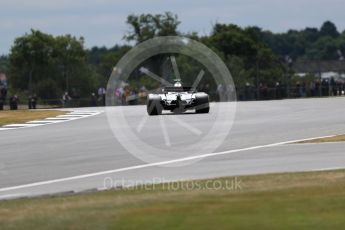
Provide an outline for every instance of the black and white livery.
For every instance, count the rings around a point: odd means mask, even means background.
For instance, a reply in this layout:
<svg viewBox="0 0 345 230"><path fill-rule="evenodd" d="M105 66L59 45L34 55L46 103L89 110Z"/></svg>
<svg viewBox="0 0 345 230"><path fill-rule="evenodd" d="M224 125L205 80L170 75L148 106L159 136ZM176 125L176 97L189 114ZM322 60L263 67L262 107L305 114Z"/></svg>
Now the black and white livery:
<svg viewBox="0 0 345 230"><path fill-rule="evenodd" d="M177 81L173 86L166 87L162 90L163 92L159 94L149 94L147 98L147 111L149 115L161 115L163 110L169 110L175 113L182 113L188 110L195 110L196 113L209 113L210 108L209 105L209 95L204 92L198 92L191 87L183 87L181 82Z"/></svg>

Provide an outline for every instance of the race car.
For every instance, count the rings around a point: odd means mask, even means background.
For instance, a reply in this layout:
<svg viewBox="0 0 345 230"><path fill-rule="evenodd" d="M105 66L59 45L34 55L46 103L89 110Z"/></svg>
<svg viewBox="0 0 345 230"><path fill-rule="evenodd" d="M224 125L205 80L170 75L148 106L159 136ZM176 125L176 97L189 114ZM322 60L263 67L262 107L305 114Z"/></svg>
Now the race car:
<svg viewBox="0 0 345 230"><path fill-rule="evenodd" d="M209 95L204 92L198 92L191 87L183 87L180 81L178 81L172 86L166 87L163 89L161 94L149 94L147 98L147 112L149 116L156 115L161 115L163 110L169 110L175 113L182 113L188 110L195 110L196 113L209 113L210 108L209 105Z"/></svg>

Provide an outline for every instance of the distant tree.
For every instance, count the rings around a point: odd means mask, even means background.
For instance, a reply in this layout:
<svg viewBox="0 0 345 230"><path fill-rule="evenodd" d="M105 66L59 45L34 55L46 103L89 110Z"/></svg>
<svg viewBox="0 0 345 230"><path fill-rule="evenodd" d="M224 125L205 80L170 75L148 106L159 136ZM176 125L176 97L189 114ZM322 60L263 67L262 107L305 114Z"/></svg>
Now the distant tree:
<svg viewBox="0 0 345 230"><path fill-rule="evenodd" d="M180 23L177 16L169 12L167 12L163 14L154 14L156 15L148 14L135 15L133 14L128 16L126 23L130 26L130 30L124 37L124 39L131 42L140 43L149 39L159 36L172 36L180 34L177 30L177 28ZM163 76L165 72L163 64L169 54L161 54L152 57L145 62L145 66L149 68L153 72L158 75ZM133 72L138 72L137 70Z"/></svg>
<svg viewBox="0 0 345 230"><path fill-rule="evenodd" d="M329 21L325 21L321 27L320 32L321 36L329 36L335 38L338 36L339 36L339 32L338 32L336 27L335 24Z"/></svg>
<svg viewBox="0 0 345 230"><path fill-rule="evenodd" d="M337 59L337 52L338 48L337 44L336 39L333 38L329 36L325 36L318 39L311 47L307 53L307 55L308 59L321 60L333 60Z"/></svg>
<svg viewBox="0 0 345 230"><path fill-rule="evenodd" d="M175 15L170 12L166 12L165 14L155 14L157 15L147 14L135 15L133 14L128 16L126 22L130 27L130 31L123 37L128 41L134 41L137 43L139 43L154 37L159 36L178 35L177 27L181 23L178 19L177 15Z"/></svg>
<svg viewBox="0 0 345 230"><path fill-rule="evenodd" d="M100 58L100 64L97 71L102 77L101 81L101 85L105 86L114 68L119 60L129 51L131 47L129 46L117 46L111 49Z"/></svg>
<svg viewBox="0 0 345 230"><path fill-rule="evenodd" d="M284 33L273 33L270 31L263 31L259 28L249 27L251 32L256 34L260 41L270 47L274 53L282 58L288 56L295 60L302 59L310 59L333 60L339 57L338 50L345 52L342 35L340 35L334 23L327 21L321 26L320 29L308 27L302 30L290 30Z"/></svg>
<svg viewBox="0 0 345 230"><path fill-rule="evenodd" d="M122 57L121 56L125 53L120 50L124 49L128 50L131 48L128 46L123 46L115 45L115 46L111 48L101 47L93 47L89 50L87 52L88 60L88 64L93 71L94 73L94 77L96 80L97 88L106 86L108 79L111 73L113 68L116 64L119 59L113 60L109 60L112 58L108 58L113 55Z"/></svg>
<svg viewBox="0 0 345 230"><path fill-rule="evenodd" d="M317 41L320 36L319 30L316 28L310 28L308 27L302 31L301 32L304 38L308 43L312 43Z"/></svg>
<svg viewBox="0 0 345 230"><path fill-rule="evenodd" d="M211 34L206 42L209 46L214 47L224 55L221 55L232 73L235 83L240 87L247 83L254 84L258 84L261 82L269 84L273 84L278 79L282 77L284 71L282 66L279 61L278 57L274 54L270 48L261 41L262 37L261 29L257 27L250 27L243 29L235 25L217 24L216 23Z"/></svg>
<svg viewBox="0 0 345 230"><path fill-rule="evenodd" d="M89 50L88 51L88 63L94 65L99 65L101 62L101 58L106 54L112 50L107 48L103 46L104 47L93 47Z"/></svg>
<svg viewBox="0 0 345 230"><path fill-rule="evenodd" d="M0 56L0 72L6 72L4 73L8 72L9 68L9 61L7 56Z"/></svg>
<svg viewBox="0 0 345 230"><path fill-rule="evenodd" d="M227 65L231 73L234 80L235 85L243 87L247 83L249 83L250 85L254 85L256 84L255 79L252 75L254 74L249 70L251 69L246 68L243 58L233 55L232 55L228 57Z"/></svg>
<svg viewBox="0 0 345 230"><path fill-rule="evenodd" d="M337 47L339 48L338 55L338 58L342 58L340 57L339 56L340 55L344 58L345 54L345 33L343 32L339 37L337 41ZM340 53L339 52L340 50Z"/></svg>
<svg viewBox="0 0 345 230"><path fill-rule="evenodd" d="M214 27L210 37L210 42L220 51L228 55L228 54L240 56L256 56L257 52L257 48L256 45L255 40L241 29L241 28L237 26L232 24L228 25L224 24L216 24Z"/></svg>
<svg viewBox="0 0 345 230"><path fill-rule="evenodd" d="M10 53L9 58L11 69L11 83L13 88L23 90L27 90L41 92L47 92L47 90L40 90L39 87L43 85L46 88L50 86L50 90L55 91L55 93L44 94L38 95L44 98L50 95L59 95L62 91L74 88L79 89L82 94L87 94L94 86L94 81L92 77L92 73L86 61L86 51L83 46L84 38L76 38L69 35L55 37L51 35L43 33L37 30L32 30L29 34L16 38Z"/></svg>

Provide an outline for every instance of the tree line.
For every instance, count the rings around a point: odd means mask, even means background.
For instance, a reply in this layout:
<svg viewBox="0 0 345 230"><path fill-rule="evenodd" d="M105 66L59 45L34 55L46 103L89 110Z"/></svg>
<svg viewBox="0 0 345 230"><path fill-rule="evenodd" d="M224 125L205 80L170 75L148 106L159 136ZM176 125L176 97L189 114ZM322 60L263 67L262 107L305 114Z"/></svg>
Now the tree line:
<svg viewBox="0 0 345 230"><path fill-rule="evenodd" d="M130 30L122 38L132 44L136 44L157 36L180 35L199 41L215 51L229 68L237 87L242 87L249 85L258 86L263 83L274 86L278 81L286 85L290 79L285 76L293 74L289 65L294 60L335 60L342 59L345 51L345 32L340 33L332 22L327 21L319 28L306 28L302 30L290 30L285 33L274 33L255 26L242 28L233 24L216 23L209 35L200 36L196 33L183 33L178 29L180 22L178 16L169 12L162 14L151 14L129 15L126 22ZM94 47L87 50L84 45L84 38L70 35L55 36L33 29L28 33L16 38L8 56L0 56L0 72L5 72L9 80L9 88L11 92L21 92L27 95L35 93L41 98L48 99L57 99L65 92L73 92L74 97L88 97L92 92L96 92L98 87L105 87L113 68L123 55L133 47L129 45L116 45L110 48L102 47ZM177 59L178 64L182 66L184 75L190 78L195 78L196 65L183 61L187 58L180 55ZM164 65L165 56L152 57L147 64L153 66ZM133 84L137 87L146 84L153 84L149 79L139 78L133 77ZM152 71L161 74L162 69L153 67Z"/></svg>

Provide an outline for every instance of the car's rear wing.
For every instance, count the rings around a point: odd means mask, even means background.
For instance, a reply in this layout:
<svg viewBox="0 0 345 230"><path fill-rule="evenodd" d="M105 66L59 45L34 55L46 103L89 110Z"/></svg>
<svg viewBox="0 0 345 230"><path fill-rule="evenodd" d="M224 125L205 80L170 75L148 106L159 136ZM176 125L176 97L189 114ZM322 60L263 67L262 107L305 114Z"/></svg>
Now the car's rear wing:
<svg viewBox="0 0 345 230"><path fill-rule="evenodd" d="M170 87L165 87L163 90L163 92L193 92L196 90L191 87L178 87L170 86L172 87L168 86Z"/></svg>

